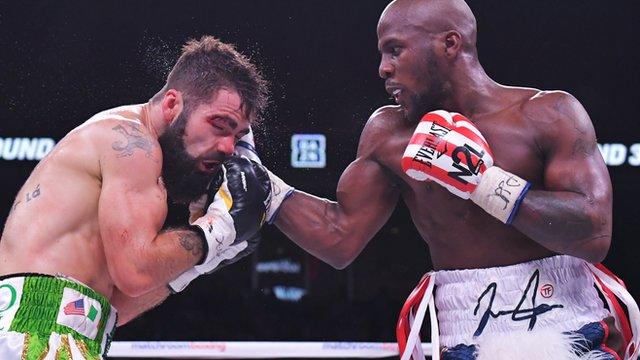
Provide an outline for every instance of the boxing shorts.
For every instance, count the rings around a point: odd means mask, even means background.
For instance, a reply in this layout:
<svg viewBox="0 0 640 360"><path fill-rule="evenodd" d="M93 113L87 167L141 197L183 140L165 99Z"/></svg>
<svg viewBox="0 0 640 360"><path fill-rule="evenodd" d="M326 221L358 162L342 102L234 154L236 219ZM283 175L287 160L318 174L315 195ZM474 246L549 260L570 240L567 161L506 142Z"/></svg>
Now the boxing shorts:
<svg viewBox="0 0 640 360"><path fill-rule="evenodd" d="M401 312L397 328L398 342L403 360L424 358L420 341L420 328L428 308L430 316L433 359L492 359L496 360L505 359L622 359L606 344L611 330L604 319L612 317L622 336L622 347L625 351L624 359L636 359L640 318L640 312L637 305L620 280L601 265L593 265L575 257L560 255L510 266L480 269L436 271L426 274L408 298ZM626 305L628 314L622 309L619 299ZM602 298L608 303L606 308Z"/></svg>
<svg viewBox="0 0 640 360"><path fill-rule="evenodd" d="M106 355L116 324L116 311L109 303L106 298L83 284L67 278L36 274L15 274L0 277L0 360L56 359L83 360L103 359Z"/></svg>

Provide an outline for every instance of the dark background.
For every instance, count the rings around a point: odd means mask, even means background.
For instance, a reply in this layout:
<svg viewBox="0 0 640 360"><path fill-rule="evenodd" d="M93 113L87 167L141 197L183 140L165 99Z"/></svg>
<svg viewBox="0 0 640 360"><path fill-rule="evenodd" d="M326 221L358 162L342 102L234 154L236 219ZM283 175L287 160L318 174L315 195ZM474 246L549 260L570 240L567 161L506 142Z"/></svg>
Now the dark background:
<svg viewBox="0 0 640 360"><path fill-rule="evenodd" d="M376 22L387 0L341 1L337 0L167 1L0 1L0 137L51 137L57 140L95 113L118 105L144 102L159 90L184 41L209 33L232 43L256 62L270 81L273 101L263 126L257 129L258 148L266 165L295 187L320 196L334 198L339 173L354 159L359 133L369 115L379 106L390 103L377 73ZM429 270L428 249L416 232L402 203L392 217L353 264L338 272L295 247L274 227L267 228L260 248L254 255L211 276L200 278L182 294L120 329L115 340L319 340L394 341L395 318L405 297L423 273ZM502 84L566 90L578 98L592 117L600 143L640 143L640 126L637 116L639 70L637 13L632 1L531 1L477 0L469 2L479 22L479 55L488 74ZM614 185L614 241L605 264L624 279L637 299L640 294L640 278L637 268L639 168L627 164L609 168ZM324 133L327 137L327 167L323 169L294 169L290 167L290 138L293 133ZM5 219L16 192L37 162L0 160L0 221ZM259 261L288 259L303 266L300 275L257 274L254 270ZM275 299L271 285L278 283L304 288L308 293L298 303Z"/></svg>

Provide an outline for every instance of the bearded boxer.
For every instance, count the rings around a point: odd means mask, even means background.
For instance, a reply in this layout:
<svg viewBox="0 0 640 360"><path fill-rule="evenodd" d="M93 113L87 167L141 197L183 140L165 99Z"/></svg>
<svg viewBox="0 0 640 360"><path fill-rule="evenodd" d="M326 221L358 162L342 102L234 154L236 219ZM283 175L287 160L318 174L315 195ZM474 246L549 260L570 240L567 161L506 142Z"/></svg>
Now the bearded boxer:
<svg viewBox="0 0 640 360"><path fill-rule="evenodd" d="M461 0L395 0L386 7L378 23L379 73L397 106L384 106L373 113L362 131L356 158L343 173L337 186L337 201L324 200L296 190L272 175L279 194L288 194L271 220L298 245L338 269L347 266L388 219L400 197L407 204L416 227L428 245L435 270L422 280L402 312L398 330L402 359L421 357L418 338L420 325L431 302L433 358L458 359L616 359L637 357L638 309L629 294L604 269L591 265L604 259L611 243L612 191L607 169L597 148L593 125L579 101L566 92L507 86L496 83L485 72L478 59L476 44L476 21L469 7ZM615 296L625 299L633 322L629 324ZM605 307L593 284L601 287L608 302ZM424 114L441 108L447 111Z"/></svg>
<svg viewBox="0 0 640 360"><path fill-rule="evenodd" d="M186 44L165 85L148 103L120 107L99 113L66 135L53 150L33 171L18 194L4 228L0 245L0 359L101 359L106 353L116 322L116 308L119 312L118 325L124 324L138 314L163 300L171 290L179 291L198 275L208 273L245 255L257 245L257 234L269 201L270 185L266 172L258 165L244 158L231 156L237 141L250 131L250 125L262 111L266 101L266 85L255 66L231 46L208 36ZM167 198L187 205L204 194L208 192L207 211L182 228L162 229L167 212Z"/></svg>

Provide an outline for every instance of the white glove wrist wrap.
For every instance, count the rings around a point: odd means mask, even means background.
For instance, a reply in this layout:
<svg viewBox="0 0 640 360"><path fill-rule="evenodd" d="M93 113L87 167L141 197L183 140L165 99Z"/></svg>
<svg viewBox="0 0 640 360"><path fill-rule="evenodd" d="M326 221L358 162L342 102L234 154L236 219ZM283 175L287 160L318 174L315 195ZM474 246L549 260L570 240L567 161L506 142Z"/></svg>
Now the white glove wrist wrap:
<svg viewBox="0 0 640 360"><path fill-rule="evenodd" d="M505 224L511 224L515 218L518 209L531 184L525 180L496 166L491 166L482 175L480 182L471 195L471 200L491 215L495 217Z"/></svg>
<svg viewBox="0 0 640 360"><path fill-rule="evenodd" d="M200 275L212 272L223 261L234 257L248 246L246 241L235 244L233 244L236 237L236 233L233 219L228 211L228 207L223 198L222 193L228 193L225 181L209 207L206 214L192 222L192 226L198 226L202 231L208 245L207 254L203 263L192 268L186 271L177 278L168 284L169 288L174 292L182 291L190 282Z"/></svg>
<svg viewBox="0 0 640 360"><path fill-rule="evenodd" d="M295 189L291 186L287 184L281 179L270 171L267 170L271 183L272 188L271 195L271 202L268 209L266 215L267 223L272 224L275 220L279 211L280 207L284 201L292 194Z"/></svg>

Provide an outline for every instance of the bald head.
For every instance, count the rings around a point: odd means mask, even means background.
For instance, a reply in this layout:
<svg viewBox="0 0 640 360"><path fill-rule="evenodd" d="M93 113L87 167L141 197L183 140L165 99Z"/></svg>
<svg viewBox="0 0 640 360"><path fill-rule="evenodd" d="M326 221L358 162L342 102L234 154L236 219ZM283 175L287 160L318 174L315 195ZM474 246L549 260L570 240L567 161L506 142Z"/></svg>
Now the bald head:
<svg viewBox="0 0 640 360"><path fill-rule="evenodd" d="M394 0L384 10L379 20L378 27L378 33L389 27L407 26L419 29L429 34L435 34L453 30L458 32L461 36L463 50L472 50L475 52L477 29L476 20L469 6L462 0Z"/></svg>

